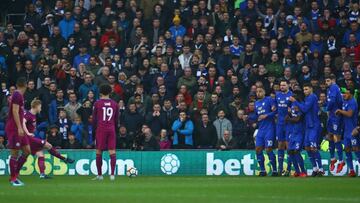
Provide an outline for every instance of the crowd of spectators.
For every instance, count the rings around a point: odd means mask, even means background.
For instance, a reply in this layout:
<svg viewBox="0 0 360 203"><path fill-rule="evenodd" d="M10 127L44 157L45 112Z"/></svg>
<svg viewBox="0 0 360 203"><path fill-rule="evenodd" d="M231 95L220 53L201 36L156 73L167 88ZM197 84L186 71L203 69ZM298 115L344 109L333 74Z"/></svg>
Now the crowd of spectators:
<svg viewBox="0 0 360 203"><path fill-rule="evenodd" d="M269 96L279 90L279 79L288 80L291 88L300 87L305 83L311 83L319 97L319 105L326 105L326 87L323 78L332 73L336 75L339 86L358 89L360 81L360 56L359 1L339 0L151 0L32 0L27 3L22 27L16 28L12 22L7 22L0 34L0 80L2 90L0 94L0 148L5 148L6 138L1 128L6 121L9 97L15 89L16 78L23 77L27 79L28 88L25 94L25 108L29 110L31 101L38 97L43 103L43 110L38 117L37 136L48 140L54 147L75 149L94 147L94 135L92 123L92 105L99 97L99 85L109 83L113 89L111 97L120 106L120 117L117 132L117 148L122 149L143 150L176 149L254 149L253 135L256 125L254 106L256 87L263 86Z"/></svg>

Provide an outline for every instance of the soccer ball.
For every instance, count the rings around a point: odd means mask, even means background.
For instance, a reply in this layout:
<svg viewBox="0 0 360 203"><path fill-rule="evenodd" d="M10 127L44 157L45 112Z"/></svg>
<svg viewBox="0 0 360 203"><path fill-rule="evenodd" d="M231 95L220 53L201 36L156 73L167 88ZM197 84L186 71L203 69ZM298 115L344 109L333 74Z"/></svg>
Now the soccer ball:
<svg viewBox="0 0 360 203"><path fill-rule="evenodd" d="M138 175L138 171L135 167L131 167L127 170L126 175L131 178L132 177L136 177Z"/></svg>
<svg viewBox="0 0 360 203"><path fill-rule="evenodd" d="M169 153L165 155L164 155L161 160L161 168L162 172L168 175L170 175L175 174L178 170L180 166L180 161L176 155L174 154Z"/></svg>

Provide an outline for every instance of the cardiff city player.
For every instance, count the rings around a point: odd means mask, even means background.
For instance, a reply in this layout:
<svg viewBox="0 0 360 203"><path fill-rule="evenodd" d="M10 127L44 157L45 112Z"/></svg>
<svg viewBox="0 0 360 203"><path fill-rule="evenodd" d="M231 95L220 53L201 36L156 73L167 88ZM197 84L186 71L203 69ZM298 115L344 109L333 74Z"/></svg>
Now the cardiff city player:
<svg viewBox="0 0 360 203"><path fill-rule="evenodd" d="M304 102L295 101L297 100L293 97L290 97L290 101L295 103L294 105L298 106L300 110L304 115L305 119L305 130L304 145L309 157L313 167L313 171L312 176L323 176L324 174L323 168L322 166L321 157L320 153L318 149L320 132L320 121L318 113L319 111L318 100L317 96L313 93L313 89L311 84L304 84L303 89L305 96Z"/></svg>
<svg viewBox="0 0 360 203"><path fill-rule="evenodd" d="M44 140L34 137L34 133L36 128L36 115L41 112L41 109L42 105L40 100L35 99L31 103L31 109L25 113L23 122L23 126L25 134L28 136L29 141L32 155L36 155L38 158L38 165L40 172L40 178L43 179L47 179L51 177L45 175L45 163L43 150L48 150L49 153L53 156L58 158L66 163L73 163L74 161L73 159L67 158L63 156L54 148L53 148L51 144ZM20 169L22 168L18 167L18 171L22 170Z"/></svg>
<svg viewBox="0 0 360 203"><path fill-rule="evenodd" d="M260 171L259 176L265 176L267 175L265 170L263 150L265 148L271 164L272 168L272 176L278 176L276 164L276 158L272 150L273 146L275 129L274 117L276 113L272 110L275 110L275 103L271 97L265 97L265 91L263 87L258 87L256 91L257 99L258 99L255 103L256 114L258 122L257 121L258 130L255 142L257 159L260 167Z"/></svg>
<svg viewBox="0 0 360 203"><path fill-rule="evenodd" d="M28 138L25 134L24 130L22 126L24 115L24 100L23 95L26 90L26 79L22 77L16 81L17 90L13 92L10 102L8 119L7 120L5 129L8 140L8 147L10 150L10 158L9 162L10 172L10 183L14 186L22 186L25 184L18 179L18 166L20 169L25 162L27 158L30 153L30 147ZM22 151L22 155L18 158L20 149Z"/></svg>
<svg viewBox="0 0 360 203"><path fill-rule="evenodd" d="M284 153L287 148L287 140L288 126L285 121L285 118L288 114L288 109L290 106L291 102L289 101L289 97L292 96L292 92L289 89L289 85L287 81L283 79L280 83L280 92L276 92L275 98L277 114L276 135L276 136L278 143L278 164L279 168L278 170L280 174L283 173L283 169Z"/></svg>
<svg viewBox="0 0 360 203"><path fill-rule="evenodd" d="M342 108L342 103L343 101L340 89L336 82L336 77L333 73L325 78L325 82L328 88L327 95L327 106L326 106L328 113L327 131L328 133L327 138L329 142L329 148L331 160L330 167L330 171L333 171L335 168L335 164L337 161L335 157L335 147L338 155L339 162L336 172L337 173L341 172L345 164L343 157L343 152L341 138L340 116L335 114L336 111Z"/></svg>
<svg viewBox="0 0 360 203"><path fill-rule="evenodd" d="M304 122L303 115L300 110L298 106L292 102L291 107L290 115L285 118L289 125L288 129L289 133L288 144L288 157L291 161L288 167L289 174L290 174L291 164L292 163L293 163L295 171L294 177L306 177L306 170L304 166L304 161L301 155L302 145L303 145L304 133ZM297 90L293 92L293 96L297 101L301 102L303 99L301 90Z"/></svg>
<svg viewBox="0 0 360 203"><path fill-rule="evenodd" d="M358 119L358 105L356 101L353 97L354 90L346 89L343 93L343 102L342 109L336 110L336 114L343 117L344 129L344 134L343 134L346 156L346 161L350 171L349 172L348 176L352 177L356 177L354 169L353 162L352 151L354 151L359 161L360 159L360 150L359 152L360 140L358 134L358 128L356 128L357 123ZM353 132L354 130L354 134L352 134Z"/></svg>
<svg viewBox="0 0 360 203"><path fill-rule="evenodd" d="M93 180L103 180L102 171L102 153L105 149L109 151L110 159L111 171L110 180L115 180L114 171L115 173L116 159L116 150L115 152L116 144L116 130L118 118L119 109L117 103L109 98L110 93L111 94L112 90L111 85L105 84L100 86L100 99L95 102L93 112L93 126L96 131L96 163L98 175Z"/></svg>

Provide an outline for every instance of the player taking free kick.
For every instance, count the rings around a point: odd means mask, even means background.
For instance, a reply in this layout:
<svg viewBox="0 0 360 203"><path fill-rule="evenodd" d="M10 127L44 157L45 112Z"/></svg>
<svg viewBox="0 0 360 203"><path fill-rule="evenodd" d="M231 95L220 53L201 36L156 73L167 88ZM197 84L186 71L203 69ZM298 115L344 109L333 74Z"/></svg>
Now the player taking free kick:
<svg viewBox="0 0 360 203"><path fill-rule="evenodd" d="M31 153L32 155L36 155L38 158L38 164L40 172L40 178L43 179L48 179L49 177L45 175L45 162L43 150L48 150L49 153L53 156L58 158L66 163L73 163L74 161L73 159L67 158L63 156L54 148L53 148L51 144L44 140L34 137L34 133L36 128L36 115L41 112L41 109L42 105L40 100L35 99L31 103L31 110L26 112L24 116L23 124L23 128L25 133L28 137L29 143L30 143ZM17 170L20 171L21 167L19 166Z"/></svg>

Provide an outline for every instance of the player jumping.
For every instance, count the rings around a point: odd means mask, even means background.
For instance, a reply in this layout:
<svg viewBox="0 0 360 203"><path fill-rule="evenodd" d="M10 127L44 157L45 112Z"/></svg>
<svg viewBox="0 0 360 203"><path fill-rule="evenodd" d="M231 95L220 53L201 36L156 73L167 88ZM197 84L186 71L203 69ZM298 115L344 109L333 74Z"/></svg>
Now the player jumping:
<svg viewBox="0 0 360 203"><path fill-rule="evenodd" d="M257 99L258 99L255 103L256 114L258 119L257 126L258 124L258 132L256 136L256 154L258 162L260 167L260 171L259 176L265 176L267 175L265 170L263 150L264 146L271 164L272 168L272 176L278 176L276 164L276 158L274 153L272 149L274 140L275 126L274 119L275 113L273 110L275 107L275 103L271 97L265 97L265 91L263 87L258 87L256 91Z"/></svg>
<svg viewBox="0 0 360 203"><path fill-rule="evenodd" d="M320 121L318 113L319 111L318 100L317 96L313 93L313 89L311 84L304 84L303 89L305 96L304 102L295 101L297 100L293 97L290 97L290 101L295 103L294 105L298 106L300 110L304 115L305 119L305 132L304 145L309 157L311 162L313 166L313 171L312 176L323 176L324 174L323 168L322 166L321 157L320 153L318 149L319 142L320 128Z"/></svg>
<svg viewBox="0 0 360 203"><path fill-rule="evenodd" d="M117 103L109 98L110 93L111 94L112 90L111 86L107 84L100 86L100 94L101 96L99 100L95 102L93 112L93 126L96 131L96 163L98 175L92 180L103 180L102 171L102 153L104 150L108 150L110 156L110 160L111 170L110 180L115 180L114 171L115 173L116 159L116 150L115 152L116 144L116 130L118 118L118 107Z"/></svg>
<svg viewBox="0 0 360 203"><path fill-rule="evenodd" d="M336 110L336 114L343 117L344 127L344 141L346 156L346 161L350 171L349 172L348 176L351 177L356 177L356 175L354 169L353 162L352 151L354 151L359 161L360 161L360 150L359 152L360 140L358 134L358 128L356 127L358 118L358 105L356 101L353 97L354 90L346 89L344 93L343 92L343 97L344 101L343 102L342 109ZM353 134L351 133L354 132Z"/></svg>
<svg viewBox="0 0 360 203"><path fill-rule="evenodd" d="M336 75L332 74L324 79L328 87L327 96L327 106L328 116L327 131L328 133L327 138L329 142L329 148L331 161L330 166L330 171L333 171L335 168L335 164L337 161L335 157L335 147L338 155L339 162L336 172L337 173L341 172L345 164L343 160L343 152L342 148L341 135L340 116L335 114L336 110L341 110L342 106L342 97L339 86L336 83Z"/></svg>
<svg viewBox="0 0 360 203"><path fill-rule="evenodd" d="M280 92L277 92L275 98L277 113L276 136L278 143L278 170L281 175L283 172L283 168L284 154L288 146L287 138L288 134L288 125L285 121L285 118L288 113L288 107L290 107L290 104L289 97L293 95L291 91L289 91L289 85L287 81L283 79L280 83ZM291 156L290 159L288 156L288 160L291 160ZM284 172L285 175L287 173L285 172ZM292 164L287 164L290 165Z"/></svg>
<svg viewBox="0 0 360 203"><path fill-rule="evenodd" d="M54 148L53 148L51 144L44 140L34 137L34 133L36 128L36 115L41 112L41 109L42 105L40 100L35 99L31 103L31 109L25 113L23 123L23 128L25 133L28 137L30 145L31 153L32 155L36 155L38 158L38 164L40 172L40 178L43 179L49 179L50 177L46 175L45 174L45 163L43 150L48 150L49 153L53 156L58 158L66 163L73 163L74 161L73 159L67 158L63 156ZM21 168L18 168L19 172Z"/></svg>
<svg viewBox="0 0 360 203"><path fill-rule="evenodd" d="M25 184L18 179L18 168L21 168L24 163L25 163L27 158L30 153L30 149L28 137L25 134L22 124L24 116L24 100L23 95L26 90L26 79L22 77L17 80L16 85L18 89L12 93L9 109L9 114L5 129L8 140L8 147L10 150L10 159L9 163L10 171L10 182L12 186L22 186ZM20 149L23 152L19 158L19 153Z"/></svg>

